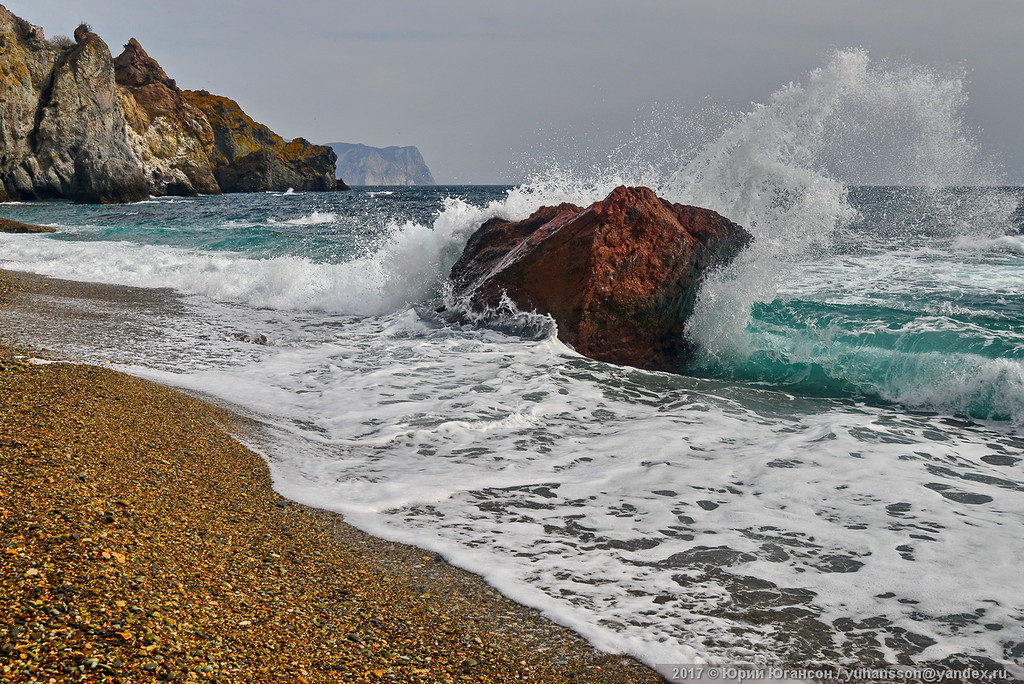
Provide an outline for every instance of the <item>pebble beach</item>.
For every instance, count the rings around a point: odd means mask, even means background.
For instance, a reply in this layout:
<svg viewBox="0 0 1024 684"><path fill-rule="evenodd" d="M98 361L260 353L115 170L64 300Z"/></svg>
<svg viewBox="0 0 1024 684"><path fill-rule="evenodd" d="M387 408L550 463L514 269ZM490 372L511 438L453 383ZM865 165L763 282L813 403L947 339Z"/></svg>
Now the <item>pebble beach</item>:
<svg viewBox="0 0 1024 684"><path fill-rule="evenodd" d="M597 652L585 640L497 593L480 579L422 550L373 538L346 524L340 516L295 504L274 493L265 461L234 439L251 428L238 416L182 393L105 368L65 362L59 351L34 349L18 330L0 330L0 625L0 681L41 682L217 681L222 682L661 682L661 677L631 658ZM72 297L77 284L0 272L0 306L30 303L32 293L55 288Z"/></svg>

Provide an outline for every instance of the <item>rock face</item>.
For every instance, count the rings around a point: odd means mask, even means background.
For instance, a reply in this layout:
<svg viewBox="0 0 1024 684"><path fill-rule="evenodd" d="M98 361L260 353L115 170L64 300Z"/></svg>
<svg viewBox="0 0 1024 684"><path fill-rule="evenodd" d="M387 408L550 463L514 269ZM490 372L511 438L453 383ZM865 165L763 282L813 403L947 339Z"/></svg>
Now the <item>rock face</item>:
<svg viewBox="0 0 1024 684"><path fill-rule="evenodd" d="M69 197L82 201L97 202L134 201L148 196L141 162L127 141L127 124L121 108L121 94L115 82L113 65L108 46L84 25L76 29L74 45L50 44L42 38L42 31L0 7L0 71L3 75L0 84L0 146L0 171L6 197L25 199ZM91 174L90 179L78 178L80 171Z"/></svg>
<svg viewBox="0 0 1024 684"><path fill-rule="evenodd" d="M505 295L521 309L550 315L558 325L558 337L584 355L607 362L653 370L679 371L691 351L684 339L684 326L693 308L701 277L710 269L725 264L753 239L746 230L713 211L662 201L649 188L619 186L605 199L585 209L571 204L543 207L522 222L511 222L495 218L484 223L469 240L450 277L455 294L466 299L471 307L478 310L497 306Z"/></svg>
<svg viewBox="0 0 1024 684"><path fill-rule="evenodd" d="M118 57L114 59L115 77L125 96L122 103L127 122L129 140L147 171L150 191L152 195L176 195L219 194L221 190L213 174L210 159L214 146L214 133L204 114L187 100L173 79L169 78L157 62L148 55L137 40L132 38Z"/></svg>
<svg viewBox="0 0 1024 684"><path fill-rule="evenodd" d="M359 144L339 143L328 143L338 155L337 173L353 185L434 185L435 181L420 152L415 146L378 148Z"/></svg>
<svg viewBox="0 0 1024 684"><path fill-rule="evenodd" d="M222 190L228 192L283 191L289 189L322 191L336 189L335 172L336 155L330 147L314 145L301 138L287 142L268 128L249 117L234 100L202 91L184 91L185 98L205 114L212 127L214 138L214 147L211 157L213 172Z"/></svg>
<svg viewBox="0 0 1024 684"><path fill-rule="evenodd" d="M202 102L223 100L231 105L213 109L213 117L192 101L133 38L115 60L106 44L84 24L76 30L74 40L63 38L47 41L41 28L32 25L0 6L0 200L62 198L95 203L138 201L152 195L186 195L295 189L310 190L345 189L334 177L335 155L331 148L311 145L300 138L288 143L244 114L234 102L205 93Z"/></svg>

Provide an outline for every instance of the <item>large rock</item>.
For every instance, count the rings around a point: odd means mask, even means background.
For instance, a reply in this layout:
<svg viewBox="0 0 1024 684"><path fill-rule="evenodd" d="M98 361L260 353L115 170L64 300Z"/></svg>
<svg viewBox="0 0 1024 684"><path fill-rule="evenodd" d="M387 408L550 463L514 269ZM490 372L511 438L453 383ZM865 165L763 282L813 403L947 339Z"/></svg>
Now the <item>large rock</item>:
<svg viewBox="0 0 1024 684"><path fill-rule="evenodd" d="M264 125L255 121L232 99L202 91L184 91L186 98L203 112L212 127L214 135L214 148L211 158L218 183L224 192L284 191L288 189L322 191L336 189L335 171L336 155L331 148L312 144L300 137L288 142Z"/></svg>
<svg viewBox="0 0 1024 684"><path fill-rule="evenodd" d="M186 99L174 80L169 77L156 60L150 57L136 39L132 38L124 47L124 51L113 61L117 83L124 92L123 109L128 125L128 138L144 165L151 195L175 195L220 194L220 188L213 174L210 158L214 148L214 133L204 114Z"/></svg>
<svg viewBox="0 0 1024 684"><path fill-rule="evenodd" d="M36 225L37 224L29 224L5 218L0 218L0 232L9 233L51 233L56 232L53 227Z"/></svg>
<svg viewBox="0 0 1024 684"><path fill-rule="evenodd" d="M146 177L141 168L120 158L108 156L103 148L96 146L85 148L76 156L73 179L68 195L77 202L91 204L106 204L127 203L141 200L149 197L149 188Z"/></svg>
<svg viewBox="0 0 1024 684"><path fill-rule="evenodd" d="M607 362L653 370L679 371L691 351L684 338L684 326L692 311L701 279L708 270L726 263L753 239L745 229L711 210L671 203L659 198L648 188L619 186L607 198L584 209L572 204L543 207L522 222L490 219L474 233L450 275L454 293L476 310L498 307L506 295L520 309L550 315L558 325L558 337L584 355Z"/></svg>
<svg viewBox="0 0 1024 684"><path fill-rule="evenodd" d="M77 188L85 186L106 190L109 194L88 194L97 201L127 201L143 199L149 194L139 190L138 179L142 173L141 161L127 142L127 126L120 104L121 93L115 82L112 59L107 45L84 24L76 30L74 43L46 42L41 31L0 6L0 73L4 74L0 87L0 142L3 146L0 167L5 193L8 197L27 199L74 196ZM75 177L81 169L95 169L104 175L94 181Z"/></svg>

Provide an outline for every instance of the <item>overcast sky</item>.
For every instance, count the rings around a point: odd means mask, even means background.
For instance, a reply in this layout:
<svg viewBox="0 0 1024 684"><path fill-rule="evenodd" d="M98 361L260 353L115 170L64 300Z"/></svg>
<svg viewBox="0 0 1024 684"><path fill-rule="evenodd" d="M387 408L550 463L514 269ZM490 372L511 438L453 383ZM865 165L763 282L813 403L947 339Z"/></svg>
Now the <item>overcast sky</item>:
<svg viewBox="0 0 1024 684"><path fill-rule="evenodd" d="M286 137L305 137L313 141L418 146L439 183L513 183L548 152L562 154L576 146L581 159L630 139L637 123L669 111L687 112L711 104L730 110L746 110L788 82L805 80L809 71L825 64L836 48L862 47L876 60L911 62L944 72L966 72L970 97L964 116L983 148L1001 157L1010 182L1024 184L1024 0L635 0L629 3L601 0L289 0L160 0L4 0L10 11L45 28L47 35L71 34L78 23L87 20L116 54L134 36L183 88L205 89L236 99L250 115Z"/></svg>

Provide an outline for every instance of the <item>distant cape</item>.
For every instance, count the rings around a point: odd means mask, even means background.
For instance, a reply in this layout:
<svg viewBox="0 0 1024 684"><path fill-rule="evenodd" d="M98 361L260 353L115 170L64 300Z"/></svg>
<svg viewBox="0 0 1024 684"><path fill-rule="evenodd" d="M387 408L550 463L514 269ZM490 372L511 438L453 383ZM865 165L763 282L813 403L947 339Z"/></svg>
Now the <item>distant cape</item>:
<svg viewBox="0 0 1024 684"><path fill-rule="evenodd" d="M420 152L415 146L377 148L366 145L336 142L326 144L337 153L337 174L346 180L349 185L434 185L435 181Z"/></svg>

